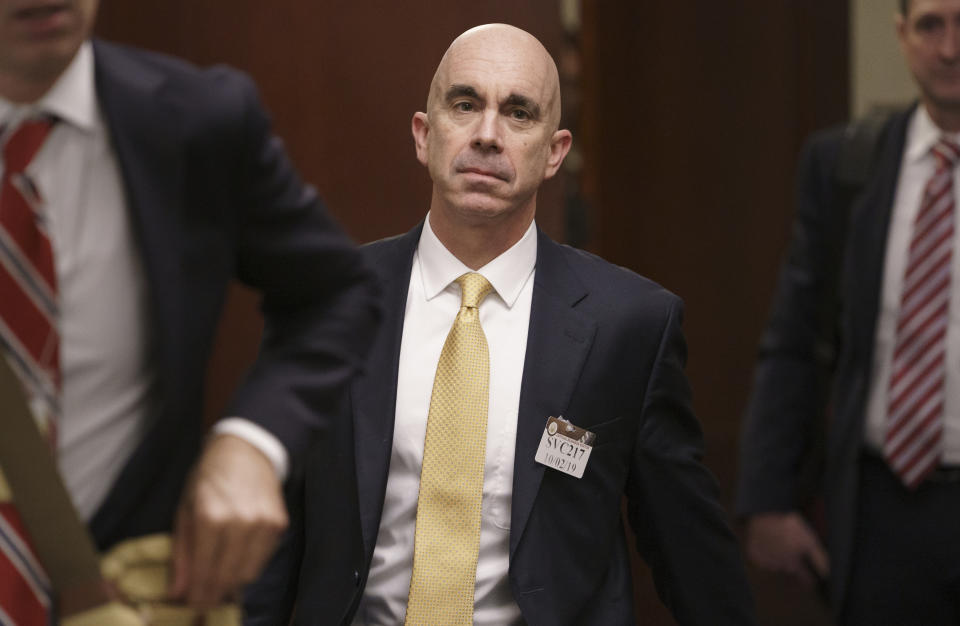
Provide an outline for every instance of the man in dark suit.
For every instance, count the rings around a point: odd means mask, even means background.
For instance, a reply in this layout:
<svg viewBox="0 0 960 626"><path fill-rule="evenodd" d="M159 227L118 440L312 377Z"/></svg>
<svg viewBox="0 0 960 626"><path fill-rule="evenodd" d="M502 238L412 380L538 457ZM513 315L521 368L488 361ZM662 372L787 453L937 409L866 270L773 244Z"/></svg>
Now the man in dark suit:
<svg viewBox="0 0 960 626"><path fill-rule="evenodd" d="M386 292L386 317L364 376L352 385L349 427L339 432L336 444L311 456L304 487L293 495L290 539L248 594L248 624L285 624L296 603L296 624L634 624L630 568L621 519L621 498L626 494L639 550L653 570L659 594L681 625L753 624L751 601L738 550L718 503L715 481L701 463L702 435L690 407L679 299L652 282L590 254L555 243L535 227L537 188L557 171L572 142L569 130L559 130L560 96L555 63L535 37L511 26L494 24L471 29L455 40L442 59L430 87L426 113L416 112L411 123L418 158L434 180L430 210L425 221L404 235L371 244L364 249ZM464 378L484 370L480 413L465 399L476 390L464 380L450 399L448 376L467 322L478 308L483 340L460 365ZM458 409L443 435L436 433L448 403ZM474 279L490 293L477 304L472 296ZM438 525L431 498L442 491ZM436 479L438 465L451 482ZM479 457L478 477L469 466Z"/></svg>
<svg viewBox="0 0 960 626"><path fill-rule="evenodd" d="M10 190L31 191L35 217L10 228L40 223L55 262L55 299L59 305L48 341L60 355L45 365L20 356L16 324L31 314L3 308L15 299L7 290L0 299L3 320L2 351L22 377L39 421L56 426L59 464L71 495L101 549L136 535L175 529L172 595L204 609L256 576L287 522L280 486L287 473L297 471L307 444L341 406L347 381L362 360L377 316L376 287L359 254L328 215L313 190L300 181L270 127L249 77L224 67L202 70L175 59L89 39L98 0L0 0L0 138L5 154L4 203ZM227 284L235 277L261 292L266 325L261 354L235 397L227 419L218 423L202 450L202 383ZM27 126L42 134L29 158L12 157ZM47 374L60 387L47 397L42 383ZM14 204L3 205L0 212L5 230ZM3 237L40 236L35 229ZM4 273L17 268L1 258Z"/></svg>
<svg viewBox="0 0 960 626"><path fill-rule="evenodd" d="M920 88L920 104L890 118L880 133L874 153L860 158L874 163L868 181L849 207L843 205L835 178L841 153L850 148L841 129L818 134L808 143L801 160L795 230L761 348L754 389L744 426L738 511L747 517L748 553L759 566L809 582L828 578L832 608L843 624L922 624L930 626L960 623L960 538L955 521L960 513L960 375L956 325L958 317L957 260L955 228L957 143L960 124L960 3L955 0L912 0L902 2L896 24L901 50ZM802 515L800 467L811 467L804 458L821 447L826 460L820 468L826 511L826 548ZM822 385L832 376L827 424L817 424L826 401ZM826 444L818 443L822 428L826 428Z"/></svg>

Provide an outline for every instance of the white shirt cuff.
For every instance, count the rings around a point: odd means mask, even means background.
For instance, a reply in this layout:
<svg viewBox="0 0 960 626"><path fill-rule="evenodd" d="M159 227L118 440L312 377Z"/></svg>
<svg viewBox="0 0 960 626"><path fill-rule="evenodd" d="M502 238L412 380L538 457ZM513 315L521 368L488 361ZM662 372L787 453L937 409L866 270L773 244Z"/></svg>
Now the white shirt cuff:
<svg viewBox="0 0 960 626"><path fill-rule="evenodd" d="M281 483L286 479L289 467L289 459L287 451L278 438L261 426L248 419L240 417L229 417L217 421L211 430L214 435L227 434L241 438L251 444L266 456L272 464Z"/></svg>

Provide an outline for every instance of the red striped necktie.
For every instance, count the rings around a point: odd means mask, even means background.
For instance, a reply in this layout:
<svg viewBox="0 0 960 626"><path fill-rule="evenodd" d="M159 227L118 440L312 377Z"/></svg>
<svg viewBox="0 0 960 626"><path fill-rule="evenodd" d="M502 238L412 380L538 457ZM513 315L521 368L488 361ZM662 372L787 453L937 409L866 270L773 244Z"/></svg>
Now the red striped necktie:
<svg viewBox="0 0 960 626"><path fill-rule="evenodd" d="M896 330L890 380L884 454L891 468L908 488L915 489L940 463L944 415L946 339L949 311L955 220L954 167L960 157L960 147L943 137L931 150L936 162L935 172L927 182L915 221L908 251Z"/></svg>
<svg viewBox="0 0 960 626"><path fill-rule="evenodd" d="M0 181L0 326L0 349L22 381L41 428L53 443L59 408L60 381L57 283L51 244L44 222L40 195L26 174L27 167L41 147L54 123L50 119L25 120L10 135L3 147L3 175ZM22 523L12 503L0 501L0 624L14 624L18 626L44 626L49 623L51 591L49 582L33 551Z"/></svg>

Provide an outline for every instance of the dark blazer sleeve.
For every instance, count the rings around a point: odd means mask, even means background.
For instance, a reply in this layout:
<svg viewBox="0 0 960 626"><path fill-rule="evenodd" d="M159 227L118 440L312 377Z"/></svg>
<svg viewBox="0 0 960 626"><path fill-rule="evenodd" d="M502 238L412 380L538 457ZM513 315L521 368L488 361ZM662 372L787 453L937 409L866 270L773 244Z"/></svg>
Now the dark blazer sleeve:
<svg viewBox="0 0 960 626"><path fill-rule="evenodd" d="M681 625L753 625L753 604L737 543L721 506L716 482L702 463L703 444L700 426L691 408L689 384L685 375L686 345L681 329L682 303L673 297L664 326L656 358L647 383L627 487L629 521L636 534L638 550L651 568L659 596Z"/></svg>
<svg viewBox="0 0 960 626"><path fill-rule="evenodd" d="M822 413L825 400L822 386L833 363L828 353L837 354L837 347L818 353L818 346L828 346L836 338L824 336L819 308L830 283L829 274L840 270L832 265L834 221L842 217L834 208L832 179L841 139L841 130L837 129L815 135L805 146L800 159L796 196L796 212L790 245L781 269L768 323L760 342L758 361L742 430L737 512L746 515L759 512L795 510L803 504L799 480L801 469L816 443L817 419Z"/></svg>
<svg viewBox="0 0 960 626"><path fill-rule="evenodd" d="M277 436L294 457L302 454L313 433L326 426L340 410L348 380L359 367L372 339L379 314L378 293L372 276L360 254L329 215L312 188L300 180L287 157L280 140L271 133L269 122L257 99L252 83L242 80L238 101L243 103L241 157L238 163L236 209L236 273L241 281L261 292L265 326L260 356L235 397L231 413L255 421Z"/></svg>

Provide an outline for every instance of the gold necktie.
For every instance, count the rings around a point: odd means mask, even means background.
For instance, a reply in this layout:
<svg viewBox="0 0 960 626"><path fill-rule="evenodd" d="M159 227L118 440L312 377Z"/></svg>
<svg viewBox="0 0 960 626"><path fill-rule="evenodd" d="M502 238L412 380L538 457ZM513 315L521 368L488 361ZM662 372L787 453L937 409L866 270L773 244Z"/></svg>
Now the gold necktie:
<svg viewBox="0 0 960 626"><path fill-rule="evenodd" d="M456 279L462 290L461 307L444 344L438 364L431 399L426 432L417 511L414 560L405 624L409 626L470 625L472 620L480 528L489 387L489 358L487 342L479 321L478 305L493 288L481 274L467 273Z"/></svg>

